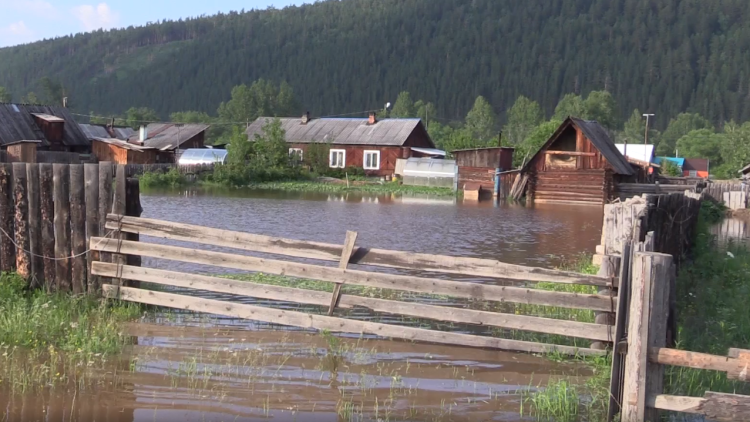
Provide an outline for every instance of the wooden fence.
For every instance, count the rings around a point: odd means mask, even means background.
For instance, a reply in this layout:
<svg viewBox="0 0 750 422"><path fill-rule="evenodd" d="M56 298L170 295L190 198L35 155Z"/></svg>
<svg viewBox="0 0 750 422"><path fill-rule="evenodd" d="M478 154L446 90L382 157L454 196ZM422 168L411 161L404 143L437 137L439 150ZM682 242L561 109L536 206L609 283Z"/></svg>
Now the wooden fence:
<svg viewBox="0 0 750 422"><path fill-rule="evenodd" d="M611 313L617 306L617 297L610 294L584 294L538 290L518 283L547 282L590 285L611 289L618 283L617 277L604 277L508 264L493 260L444 256L367 248L355 245L357 234L349 231L343 244L331 244L278 238L165 221L109 214L105 227L116 232L111 238L92 237L90 248L101 253L173 260L232 269L323 281L334 284L333 293L251 283L210 276L138 267L125 264L125 258L118 258L113 262L93 262L93 275L112 278L113 283L102 287L106 296L130 301L301 327L440 343L540 353L554 351L572 355L603 355L605 350L400 326L368 321L358 321L332 315L337 308L363 307L378 312L441 321L557 335L597 342L610 342L613 336L612 326L541 317L382 299L340 293L343 284L473 300L534 305L541 307L579 308ZM121 280L126 280L319 306L327 311L322 314L284 310L123 286ZM208 250L124 240L126 235L140 235L204 245L273 255L279 257L273 259ZM516 286L454 281L449 277L456 274L499 279L515 282ZM381 271L394 268L431 272L431 276L400 275ZM338 263L338 267L289 261L291 257ZM434 278L435 272L445 274L444 278ZM368 270L359 269L359 265L366 265Z"/></svg>
<svg viewBox="0 0 750 422"><path fill-rule="evenodd" d="M725 205L733 209L740 209L747 208L747 198L750 197L750 185L739 183L711 183L703 191L706 198Z"/></svg>
<svg viewBox="0 0 750 422"><path fill-rule="evenodd" d="M625 200L636 196L647 195L653 195L675 193L696 192L696 185L663 184L659 183L655 184L633 183L617 183L615 187L616 195L621 200Z"/></svg>
<svg viewBox="0 0 750 422"><path fill-rule="evenodd" d="M95 257L87 249L88 239L105 234L104 222L107 214L113 210L113 177L115 168L111 163L89 164L5 163L0 165L0 271L15 271L26 279L31 287L43 287L49 291L96 292L99 288L98 277L91 277L88 263ZM123 168L117 168L117 185L127 186L124 194L130 207L124 212L140 216L140 201L137 181L126 182Z"/></svg>

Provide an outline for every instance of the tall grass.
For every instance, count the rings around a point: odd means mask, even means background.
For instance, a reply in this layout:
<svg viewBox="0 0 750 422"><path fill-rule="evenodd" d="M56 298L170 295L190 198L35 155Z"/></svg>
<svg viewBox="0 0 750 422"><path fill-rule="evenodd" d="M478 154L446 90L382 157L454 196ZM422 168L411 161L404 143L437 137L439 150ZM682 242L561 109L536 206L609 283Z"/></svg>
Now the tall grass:
<svg viewBox="0 0 750 422"><path fill-rule="evenodd" d="M139 182L141 187L148 188L175 188L184 186L188 184L188 179L175 168L171 168L168 172L147 172L139 176Z"/></svg>
<svg viewBox="0 0 750 422"><path fill-rule="evenodd" d="M357 192L362 193L385 194L429 194L439 196L455 196L458 194L450 188L402 185L397 182L362 184L352 184L348 186L342 183L331 183L311 181L275 181L269 182L248 183L247 187L253 189L310 192L337 193Z"/></svg>

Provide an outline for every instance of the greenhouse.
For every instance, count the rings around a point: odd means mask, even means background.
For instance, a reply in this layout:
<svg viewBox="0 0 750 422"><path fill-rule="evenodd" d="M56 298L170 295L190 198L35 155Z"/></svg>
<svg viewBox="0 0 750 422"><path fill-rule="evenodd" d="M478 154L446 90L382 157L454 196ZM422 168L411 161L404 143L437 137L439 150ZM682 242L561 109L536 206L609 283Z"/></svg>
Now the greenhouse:
<svg viewBox="0 0 750 422"><path fill-rule="evenodd" d="M179 165L213 164L216 163L224 164L226 162L227 150L221 149L203 149L195 148L185 150L181 155L178 162Z"/></svg>
<svg viewBox="0 0 750 422"><path fill-rule="evenodd" d="M403 184L417 186L448 187L455 188L456 173L457 169L455 160L451 160L427 158L409 158L406 162L403 172Z"/></svg>

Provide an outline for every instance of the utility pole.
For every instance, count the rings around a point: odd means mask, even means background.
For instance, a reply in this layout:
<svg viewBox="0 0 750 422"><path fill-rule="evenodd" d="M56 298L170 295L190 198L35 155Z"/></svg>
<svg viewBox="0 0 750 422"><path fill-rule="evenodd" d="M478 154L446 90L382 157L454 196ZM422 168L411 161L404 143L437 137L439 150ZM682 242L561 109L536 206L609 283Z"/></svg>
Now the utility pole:
<svg viewBox="0 0 750 422"><path fill-rule="evenodd" d="M646 117L646 124L644 141L644 145L648 144L648 140L649 124L649 119L655 115L653 114L643 114L644 117Z"/></svg>

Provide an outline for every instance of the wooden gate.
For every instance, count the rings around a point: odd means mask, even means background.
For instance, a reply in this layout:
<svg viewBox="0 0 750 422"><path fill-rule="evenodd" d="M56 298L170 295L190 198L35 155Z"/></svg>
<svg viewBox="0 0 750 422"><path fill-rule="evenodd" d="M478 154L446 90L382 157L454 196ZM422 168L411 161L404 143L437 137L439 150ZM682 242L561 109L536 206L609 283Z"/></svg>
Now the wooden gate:
<svg viewBox="0 0 750 422"><path fill-rule="evenodd" d="M93 262L92 273L111 281L103 286L104 296L141 303L222 315L304 328L380 336L420 341L539 353L556 352L572 355L601 355L607 352L589 347L590 341L601 343L612 342L613 326L551 318L370 297L354 294L342 294L341 286L351 285L464 299L563 308L575 308L610 313L617 309L616 278L508 264L493 260L446 256L367 248L356 245L357 233L348 232L343 245L287 239L151 219L112 214L107 217L106 228L115 232L111 238L95 237L90 240L91 250L113 255L112 262ZM556 335L585 340L585 347L577 346L581 340L573 340L564 345L394 325L377 322L356 320L334 315L336 308L364 307L379 313L395 314L409 317ZM149 257L333 283L333 293L254 283L219 277L139 267L128 263L126 256ZM122 284L128 280L183 288L319 306L317 313L286 310L178 294L168 291L153 291ZM536 282L590 285L605 289L606 294L587 294L551 291L534 288ZM215 250L150 243L125 239L140 235L210 246ZM510 286L454 280L456 275L498 279ZM253 255L215 251L216 247L236 249ZM398 270L419 271L421 276L397 274Z"/></svg>

